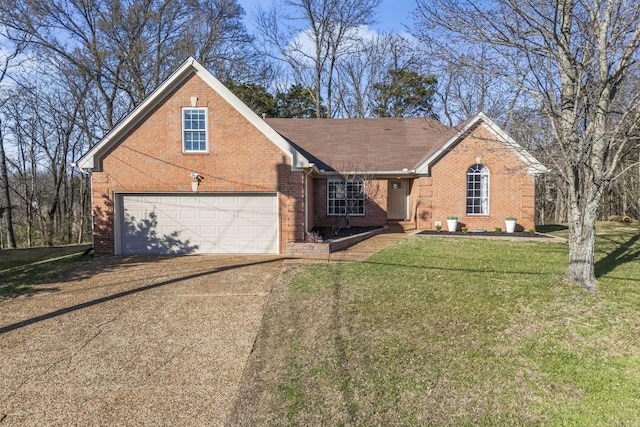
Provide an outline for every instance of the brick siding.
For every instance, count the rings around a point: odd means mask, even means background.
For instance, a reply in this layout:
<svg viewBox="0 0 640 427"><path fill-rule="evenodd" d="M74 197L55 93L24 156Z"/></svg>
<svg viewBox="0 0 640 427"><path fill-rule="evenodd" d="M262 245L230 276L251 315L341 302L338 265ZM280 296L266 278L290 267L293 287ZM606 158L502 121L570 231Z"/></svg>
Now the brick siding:
<svg viewBox="0 0 640 427"><path fill-rule="evenodd" d="M387 195L388 181L385 179L373 179L365 181L365 191L366 195L365 210L365 216L350 216L350 225L355 227L368 226L382 226L386 224L387 220ZM313 183L312 204L314 209L312 225L320 227L344 227L346 224L346 218L340 215L336 216L327 214L327 185L328 180L325 178L314 178Z"/></svg>
<svg viewBox="0 0 640 427"><path fill-rule="evenodd" d="M197 192L277 192L279 205L280 254L285 252L287 242L298 241L304 239L303 196L304 173L291 171L291 160L274 144L222 98L205 82L194 74L160 103L158 107L117 143L102 160L102 171L92 173L92 189L94 220L94 241L96 253L114 253L114 192L167 192L192 193L190 172L196 172L204 177ZM208 153L182 153L182 107L189 107L191 96L198 96L197 107L208 107Z"/></svg>
<svg viewBox="0 0 640 427"><path fill-rule="evenodd" d="M498 227L505 229L504 219L509 216L517 217L517 230L525 231L535 227L535 177L528 174L528 168L512 150L495 140L493 133L481 126L455 146L431 167L430 176L418 178L412 187L411 196L411 206L415 207L414 213L419 229L434 229L435 221L441 221L445 230L447 216L458 216L458 227L466 226L470 229L485 229L491 231ZM477 160L488 168L490 173L489 192L489 215L466 215L466 175L468 168L476 164Z"/></svg>

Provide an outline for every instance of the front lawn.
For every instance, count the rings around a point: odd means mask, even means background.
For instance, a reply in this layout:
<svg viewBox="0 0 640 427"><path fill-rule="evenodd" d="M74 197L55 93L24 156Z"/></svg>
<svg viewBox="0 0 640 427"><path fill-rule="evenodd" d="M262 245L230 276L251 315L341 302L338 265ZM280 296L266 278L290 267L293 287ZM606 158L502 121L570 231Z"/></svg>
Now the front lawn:
<svg viewBox="0 0 640 427"><path fill-rule="evenodd" d="M640 248L638 224L598 224L598 293L594 296L561 282L567 259L567 244L414 237L404 240L361 263L291 266L274 292L237 401L233 418L236 425L495 425L640 425Z"/></svg>

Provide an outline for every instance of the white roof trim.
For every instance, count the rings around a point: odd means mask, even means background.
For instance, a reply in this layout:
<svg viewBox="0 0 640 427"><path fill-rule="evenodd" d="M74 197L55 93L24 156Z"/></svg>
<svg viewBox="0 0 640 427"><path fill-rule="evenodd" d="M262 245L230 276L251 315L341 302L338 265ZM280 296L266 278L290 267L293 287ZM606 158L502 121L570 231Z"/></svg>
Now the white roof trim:
<svg viewBox="0 0 640 427"><path fill-rule="evenodd" d="M451 138L432 155L417 166L416 172L421 175L429 175L431 164L442 156L448 150L454 145L465 137L468 132L479 123L484 124L487 129L497 136L499 142L511 149L528 167L528 173L531 175L537 175L549 172L549 169L543 165L529 153L529 152L516 142L491 120L484 113L480 112L471 120L457 133Z"/></svg>
<svg viewBox="0 0 640 427"><path fill-rule="evenodd" d="M309 161L297 150L255 113L199 63L194 58L190 57L175 71L139 105L109 132L93 147L83 156L78 160L77 165L83 169L96 169L99 165L98 160L124 135L144 117L145 113L154 108L163 98L165 94L178 85L193 71L226 101L287 155L292 161L292 166L295 170L309 167Z"/></svg>
<svg viewBox="0 0 640 427"><path fill-rule="evenodd" d="M365 170L359 171L355 170L351 171L345 171L327 170L322 169L318 170L318 175L337 176L365 176L369 175L376 176L416 176L416 170L411 169L397 170Z"/></svg>

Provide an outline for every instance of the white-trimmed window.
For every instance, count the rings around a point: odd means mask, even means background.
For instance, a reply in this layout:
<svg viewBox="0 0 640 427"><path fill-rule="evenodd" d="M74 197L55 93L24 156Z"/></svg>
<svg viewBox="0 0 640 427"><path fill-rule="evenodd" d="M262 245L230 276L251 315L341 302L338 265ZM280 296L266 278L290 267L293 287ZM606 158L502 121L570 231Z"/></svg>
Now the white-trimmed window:
<svg viewBox="0 0 640 427"><path fill-rule="evenodd" d="M182 108L183 146L183 152L205 152L208 150L207 137L207 108L190 108Z"/></svg>
<svg viewBox="0 0 640 427"><path fill-rule="evenodd" d="M467 214L474 215L485 215L489 213L489 169L485 166L481 164L475 164L467 170Z"/></svg>
<svg viewBox="0 0 640 427"><path fill-rule="evenodd" d="M333 179L328 179L327 198L327 213L331 216L346 215L348 211L351 216L365 216L365 199L364 184L363 179L351 179L353 180Z"/></svg>

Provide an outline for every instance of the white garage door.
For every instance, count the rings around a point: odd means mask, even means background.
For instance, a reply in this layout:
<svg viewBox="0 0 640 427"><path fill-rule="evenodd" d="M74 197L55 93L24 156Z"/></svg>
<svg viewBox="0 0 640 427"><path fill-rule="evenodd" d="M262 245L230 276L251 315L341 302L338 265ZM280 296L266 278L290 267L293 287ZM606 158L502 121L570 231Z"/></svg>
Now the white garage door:
<svg viewBox="0 0 640 427"><path fill-rule="evenodd" d="M122 254L156 254L179 253L234 254L278 254L277 196L273 194L241 193L229 193L226 194L120 194L119 221L119 240L116 244Z"/></svg>

